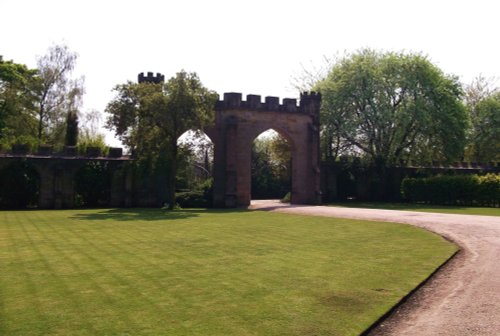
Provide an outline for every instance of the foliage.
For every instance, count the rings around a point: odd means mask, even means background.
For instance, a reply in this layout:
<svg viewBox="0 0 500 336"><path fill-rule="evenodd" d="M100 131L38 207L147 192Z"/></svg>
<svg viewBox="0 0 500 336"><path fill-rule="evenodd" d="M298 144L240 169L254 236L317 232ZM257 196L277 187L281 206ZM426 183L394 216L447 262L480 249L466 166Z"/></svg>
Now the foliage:
<svg viewBox="0 0 500 336"><path fill-rule="evenodd" d="M99 132L100 115L99 111L95 110L91 110L81 114L81 118L78 118L84 121L83 123L79 123L78 134L78 141L77 146L79 155L84 155L88 147L98 147L103 155L107 155L108 147L105 142L105 135Z"/></svg>
<svg viewBox="0 0 500 336"><path fill-rule="evenodd" d="M176 194L176 203L182 208L205 208L210 207L208 200L204 196L203 191L193 190L195 191L180 192Z"/></svg>
<svg viewBox="0 0 500 336"><path fill-rule="evenodd" d="M253 144L252 151L251 172L252 176L251 189L252 187L252 198L257 199L275 198L280 198L291 190L291 172L290 168L291 160L291 151L287 140L277 133L270 137L260 137L255 140Z"/></svg>
<svg viewBox="0 0 500 336"><path fill-rule="evenodd" d="M3 60L2 56L0 56L0 144L7 148L13 143L20 142L32 142L36 128L36 119L34 113L33 98L31 87L37 70L28 69L25 65Z"/></svg>
<svg viewBox="0 0 500 336"><path fill-rule="evenodd" d="M213 180L210 178L199 184L191 190L189 191L180 192L176 193L176 202L180 207L185 208L208 208L212 207L213 203Z"/></svg>
<svg viewBox="0 0 500 336"><path fill-rule="evenodd" d="M102 154L103 155L107 155L109 148L106 144L105 142L104 135L102 134L98 134L92 138L88 137L80 137L78 141L77 150L79 155L85 155L87 151L87 148L94 147L99 148Z"/></svg>
<svg viewBox="0 0 500 336"><path fill-rule="evenodd" d="M80 206L91 207L100 207L109 205L110 200L111 178L111 171L110 162L104 161L89 161L81 168L79 170L75 176L75 191L78 202Z"/></svg>
<svg viewBox="0 0 500 336"><path fill-rule="evenodd" d="M497 88L492 88L492 85L483 77L478 77L474 82L466 87L466 105L471 124L468 134L468 144L466 152L467 159L474 162L479 162L500 161L500 93Z"/></svg>
<svg viewBox="0 0 500 336"><path fill-rule="evenodd" d="M183 143L179 145L176 181L176 188L179 189L190 189L188 190L198 189L198 186L204 182L210 179L212 175L211 170L211 164L208 155L208 151L203 154L203 149L196 143Z"/></svg>
<svg viewBox="0 0 500 336"><path fill-rule="evenodd" d="M38 72L37 78L33 85L33 90L36 96L36 106L38 118L38 124L37 137L39 144L44 142L57 146L61 146L64 142L66 117L69 113L73 113L77 114L81 104L81 100L84 92L83 83L83 78L72 79L71 75L76 64L77 54L70 51L66 45L54 45L48 49L47 54L38 58L37 62Z"/></svg>
<svg viewBox="0 0 500 336"><path fill-rule="evenodd" d="M0 208L23 208L36 206L38 202L39 188L40 183L38 174L34 168L25 161L17 161L8 165L0 170Z"/></svg>
<svg viewBox="0 0 500 336"><path fill-rule="evenodd" d="M178 140L179 150L178 169L176 177L176 186L177 190L184 189L194 190L199 189L199 185L202 184L211 179L212 175L212 170L214 151L213 143L211 141L203 132L190 130L182 135Z"/></svg>
<svg viewBox="0 0 500 336"><path fill-rule="evenodd" d="M341 59L334 65L326 79L318 83L315 88L322 93L322 108L323 138L327 140L326 149L332 142L337 149L327 151L327 155L348 149L352 153L363 153L373 162L388 164L398 163L400 159L427 160L450 160L461 156L465 142L465 134L467 119L461 99L461 88L456 78L445 75L425 57L417 54L381 53L366 49Z"/></svg>
<svg viewBox="0 0 500 336"><path fill-rule="evenodd" d="M259 211L227 210L197 210L163 211L159 209L117 209L58 211L0 211L0 254L2 258L2 270L0 299L2 303L0 333L4 335L202 335L359 335L423 280L456 251L455 246L434 234L408 225L317 217L308 217Z"/></svg>
<svg viewBox="0 0 500 336"><path fill-rule="evenodd" d="M151 172L158 173L162 172L167 175L166 192L164 202L174 205L175 196L175 181L177 169L179 151L177 140L187 129L201 129L213 119L213 111L218 95L204 87L196 74L182 71L163 84L142 83L138 84L128 82L115 88L117 95L108 105L106 110L110 115L107 122L107 127L115 131L120 138L132 151L141 166Z"/></svg>
<svg viewBox="0 0 500 336"><path fill-rule="evenodd" d="M290 203L291 201L291 192L287 192L283 198L281 199L280 200L281 203Z"/></svg>
<svg viewBox="0 0 500 336"><path fill-rule="evenodd" d="M65 145L68 146L76 146L78 141L78 117L76 111L72 111L67 114L66 123Z"/></svg>
<svg viewBox="0 0 500 336"><path fill-rule="evenodd" d="M484 176L472 175L442 176L434 176L426 178L405 178L402 183L401 188L403 196L411 202L421 202L433 204L455 204L470 205L475 204L483 206L500 206L500 175L492 174L488 174Z"/></svg>

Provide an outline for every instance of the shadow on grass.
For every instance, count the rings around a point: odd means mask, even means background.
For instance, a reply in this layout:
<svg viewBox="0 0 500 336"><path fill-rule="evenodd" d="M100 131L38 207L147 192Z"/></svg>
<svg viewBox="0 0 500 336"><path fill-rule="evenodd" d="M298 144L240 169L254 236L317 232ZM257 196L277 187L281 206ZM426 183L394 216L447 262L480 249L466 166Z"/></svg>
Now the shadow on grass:
<svg viewBox="0 0 500 336"><path fill-rule="evenodd" d="M186 219L189 218L198 217L203 214L214 213L235 213L248 212L248 210L242 209L192 209L170 210L157 209L139 208L124 208L122 209L110 209L98 210L91 212L84 212L75 214L70 218L78 220L104 220L127 221L147 221L170 220Z"/></svg>

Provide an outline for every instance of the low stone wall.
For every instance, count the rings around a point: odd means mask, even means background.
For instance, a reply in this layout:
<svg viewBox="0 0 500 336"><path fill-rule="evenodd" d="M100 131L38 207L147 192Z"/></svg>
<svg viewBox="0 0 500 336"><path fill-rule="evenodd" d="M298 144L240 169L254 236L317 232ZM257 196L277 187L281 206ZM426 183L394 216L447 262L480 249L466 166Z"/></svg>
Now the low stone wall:
<svg viewBox="0 0 500 336"><path fill-rule="evenodd" d="M396 201L401 200L401 196L400 189L402 180L406 177L415 177L430 176L442 174L473 174L500 173L500 163L495 162L483 163L458 162L449 164L440 163L436 162L421 166L403 166L407 162L402 162L402 166L396 167L389 167L379 168L371 166L363 166L360 161L343 158L339 161L333 162L322 162L321 169L321 184L323 195L323 202L342 201L353 199L367 201Z"/></svg>

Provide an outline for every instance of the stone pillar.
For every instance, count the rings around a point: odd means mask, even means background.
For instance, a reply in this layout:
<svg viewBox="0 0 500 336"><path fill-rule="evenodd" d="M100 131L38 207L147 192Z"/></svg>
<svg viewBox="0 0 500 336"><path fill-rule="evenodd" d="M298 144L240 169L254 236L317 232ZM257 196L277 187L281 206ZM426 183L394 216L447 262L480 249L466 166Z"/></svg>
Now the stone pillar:
<svg viewBox="0 0 500 336"><path fill-rule="evenodd" d="M214 145L213 180L213 206L219 208L224 208L225 206L226 173L226 147L228 146L225 141L225 127L222 114L217 110L215 125L209 128L205 129L206 134L210 137Z"/></svg>
<svg viewBox="0 0 500 336"><path fill-rule="evenodd" d="M296 139L296 150L293 156L292 167L292 186L291 203L302 204L320 204L322 196L321 187L320 160L319 120L319 113L321 96L314 94L310 95L302 94L300 103L301 113L308 115L311 119L308 123L303 125L302 133L306 135L303 139Z"/></svg>
<svg viewBox="0 0 500 336"><path fill-rule="evenodd" d="M224 205L226 207L234 207L238 206L238 164L237 160L238 128L237 120L230 120L226 123L224 138L225 136L225 151L224 155L225 159L225 171L226 177L225 182Z"/></svg>

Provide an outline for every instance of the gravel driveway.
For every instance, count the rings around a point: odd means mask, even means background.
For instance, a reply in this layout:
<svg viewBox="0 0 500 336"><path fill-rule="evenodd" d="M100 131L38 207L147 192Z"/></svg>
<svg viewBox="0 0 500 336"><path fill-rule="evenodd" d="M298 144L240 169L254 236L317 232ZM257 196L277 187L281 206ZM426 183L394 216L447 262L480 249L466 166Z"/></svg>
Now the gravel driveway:
<svg viewBox="0 0 500 336"><path fill-rule="evenodd" d="M368 335L404 335L427 336L449 335L500 336L500 217L444 214L403 211L347 208L316 206L285 205L275 201L264 201L252 201L251 209L257 209L308 215L335 217L405 223L421 227L446 237L460 246L461 250L454 259L443 268L424 286L413 295L388 318Z"/></svg>

